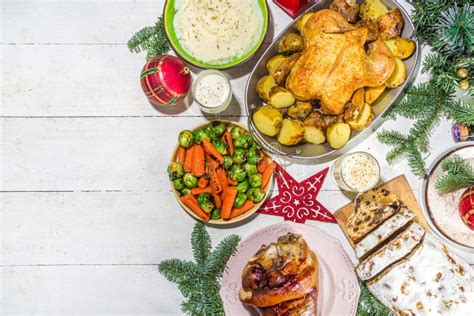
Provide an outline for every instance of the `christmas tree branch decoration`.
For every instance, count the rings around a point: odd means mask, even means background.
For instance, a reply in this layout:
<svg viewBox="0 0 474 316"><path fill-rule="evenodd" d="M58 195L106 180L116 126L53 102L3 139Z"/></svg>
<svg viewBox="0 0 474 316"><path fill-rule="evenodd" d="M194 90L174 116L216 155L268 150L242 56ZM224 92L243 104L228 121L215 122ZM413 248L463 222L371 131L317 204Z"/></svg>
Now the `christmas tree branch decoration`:
<svg viewBox="0 0 474 316"><path fill-rule="evenodd" d="M442 170L447 173L439 178L435 186L437 190L441 193L447 193L455 191L469 186L474 184L474 171L470 165L469 162L457 155L454 155L444 160L441 164Z"/></svg>
<svg viewBox="0 0 474 316"><path fill-rule="evenodd" d="M211 245L211 239L203 223L196 223L191 236L191 240L194 262L176 259L170 259L162 261L159 265L159 272L169 281L177 284L180 291L186 300L181 303L181 308L183 312L189 315L220 315L224 316L223 304L219 294L220 286L220 279L225 269L227 261L234 253L240 238L236 235L227 236L213 251Z"/></svg>
<svg viewBox="0 0 474 316"><path fill-rule="evenodd" d="M472 68L474 64L474 7L469 1L459 0L428 1L422 0L411 0L414 8L411 18L416 27L416 36L419 41L432 46L434 51L425 57L422 66L421 72L431 75L431 79L427 82L418 84L407 89L405 98L399 103L394 105L386 111L385 116L392 119L402 117L415 120L413 125L406 135L398 132L384 130L377 135L380 142L391 147L386 157L388 163L393 163L405 157L413 173L419 176L424 176L426 172L425 158L428 154L430 133L442 116L448 118L456 123L470 126L474 124L474 105L464 103L455 97L456 88L469 89L469 93L474 97L474 90L472 84Z"/></svg>
<svg viewBox="0 0 474 316"><path fill-rule="evenodd" d="M393 313L373 296L366 286L362 283L360 283L361 293L359 298L359 302L356 314L356 316L390 316L394 315Z"/></svg>
<svg viewBox="0 0 474 316"><path fill-rule="evenodd" d="M160 16L154 26L149 27L145 27L133 35L131 39L128 41L127 45L130 51L134 53L139 53L145 51L147 52L147 60L157 56L165 54L170 50L170 46L165 34L163 20Z"/></svg>

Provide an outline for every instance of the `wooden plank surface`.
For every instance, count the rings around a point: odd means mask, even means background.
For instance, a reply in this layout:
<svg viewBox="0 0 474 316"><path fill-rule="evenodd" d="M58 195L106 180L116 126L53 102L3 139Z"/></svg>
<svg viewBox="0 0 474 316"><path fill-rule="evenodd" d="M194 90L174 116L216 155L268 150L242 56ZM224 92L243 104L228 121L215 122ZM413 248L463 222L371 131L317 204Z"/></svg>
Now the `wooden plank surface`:
<svg viewBox="0 0 474 316"><path fill-rule="evenodd" d="M379 186L381 188L385 189L390 192L396 194L399 198L403 206L414 212L416 215L415 221L421 225L426 230L430 231L428 224L424 218L423 213L413 191L404 175L401 175ZM348 219L354 212L354 203L350 202L336 211L334 215L341 229L344 233L349 243L354 247L354 243L348 234L347 229Z"/></svg>
<svg viewBox="0 0 474 316"><path fill-rule="evenodd" d="M1 3L2 32L1 37L2 101L0 105L0 208L1 276L0 315L181 315L179 304L181 297L176 287L163 279L157 270L157 263L166 258L190 259L189 236L195 221L182 211L170 192L165 172L169 157L179 131L209 120L194 105L171 112L160 112L153 108L142 95L138 80L138 74L144 62L144 55L129 53L125 43L131 35L143 26L152 25L162 10L164 0L51 1L35 0L20 1L8 0ZM384 159L387 149L372 135L353 150L370 151L380 161L384 180L405 173L416 195L420 182L405 163L389 166ZM231 72L234 101L226 116L246 124L243 100L247 76L256 59ZM258 229L281 220L275 217L260 215L243 225L226 229L211 227L209 231L215 243L231 233L236 233L244 237ZM328 177L318 198L331 211L338 209L353 198L342 193ZM429 161L453 143L447 131L451 123L443 121L432 135L433 148ZM290 164L287 169L298 180L302 180L330 164L317 165ZM268 0L274 26L270 38L277 34L292 20ZM342 231L334 224L310 222L340 240L354 262L355 257ZM407 120L385 122L384 127L405 132L412 125Z"/></svg>

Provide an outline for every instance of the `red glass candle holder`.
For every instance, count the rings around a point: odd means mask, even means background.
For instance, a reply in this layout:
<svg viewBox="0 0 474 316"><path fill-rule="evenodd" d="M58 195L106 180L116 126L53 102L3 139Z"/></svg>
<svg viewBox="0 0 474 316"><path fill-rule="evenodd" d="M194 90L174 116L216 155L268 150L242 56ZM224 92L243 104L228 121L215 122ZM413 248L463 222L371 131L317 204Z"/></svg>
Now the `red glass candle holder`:
<svg viewBox="0 0 474 316"><path fill-rule="evenodd" d="M302 8L303 8L311 2L313 1L309 0L273 0L276 4L288 14L294 18L299 14Z"/></svg>

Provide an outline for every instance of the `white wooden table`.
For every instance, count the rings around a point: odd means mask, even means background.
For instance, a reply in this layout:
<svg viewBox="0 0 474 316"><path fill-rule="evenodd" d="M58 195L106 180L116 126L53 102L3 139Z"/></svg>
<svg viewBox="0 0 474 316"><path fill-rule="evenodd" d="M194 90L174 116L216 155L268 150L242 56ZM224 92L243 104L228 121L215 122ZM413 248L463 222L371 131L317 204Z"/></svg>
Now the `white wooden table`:
<svg viewBox="0 0 474 316"><path fill-rule="evenodd" d="M164 1L26 1L2 0L1 61L2 72L0 213L1 217L1 296L0 315L38 314L47 315L180 315L179 304L181 297L175 285L168 282L158 273L157 262L170 257L189 259L191 254L189 237L195 221L184 213L171 194L166 174L166 166L180 130L200 123L206 120L195 105L176 115L158 112L147 101L140 88L138 76L145 56L130 54L125 44L132 33L147 25L152 25L161 13ZM374 134L355 149L371 152L381 162L383 178L388 179L404 173L418 196L420 180L412 175L405 162L390 167L384 159L387 148L378 143ZM226 116L245 123L243 104L244 86L255 59L237 71L230 72L236 101ZM208 228L215 243L232 232L244 236L262 227L283 220L277 217L261 215L243 226L226 229ZM349 201L328 177L318 198L329 210L334 211ZM443 120L432 135L432 152L428 161L452 144L449 132L450 123ZM289 170L299 181L331 164L321 165L290 165ZM355 261L353 253L337 225L318 222L309 222L339 239ZM270 2L275 36L291 19ZM402 120L386 122L383 127L407 131L412 123Z"/></svg>

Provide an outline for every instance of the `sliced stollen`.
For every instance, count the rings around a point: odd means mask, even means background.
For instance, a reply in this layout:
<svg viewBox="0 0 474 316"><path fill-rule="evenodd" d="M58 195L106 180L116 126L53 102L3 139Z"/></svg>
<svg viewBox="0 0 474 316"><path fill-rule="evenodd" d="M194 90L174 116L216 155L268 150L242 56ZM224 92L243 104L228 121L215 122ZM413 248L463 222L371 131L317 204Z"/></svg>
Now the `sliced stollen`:
<svg viewBox="0 0 474 316"><path fill-rule="evenodd" d="M354 203L354 213L348 218L347 233L354 242L357 242L374 229L381 223L397 212L400 206L400 202L398 196L384 189L376 188L362 194L357 197Z"/></svg>
<svg viewBox="0 0 474 316"><path fill-rule="evenodd" d="M474 269L461 258L452 253L432 236L428 232L423 241L413 254L385 271L373 280L367 282L368 289L386 306L399 315L474 315Z"/></svg>
<svg viewBox="0 0 474 316"><path fill-rule="evenodd" d="M365 256L372 250L386 240L396 232L415 218L416 214L403 206L400 211L389 218L355 245L354 249L357 257L361 258Z"/></svg>
<svg viewBox="0 0 474 316"><path fill-rule="evenodd" d="M360 279L364 281L373 278L389 266L411 253L415 247L419 245L426 231L420 226L413 221L404 231L373 254L363 261L357 266L356 271Z"/></svg>

